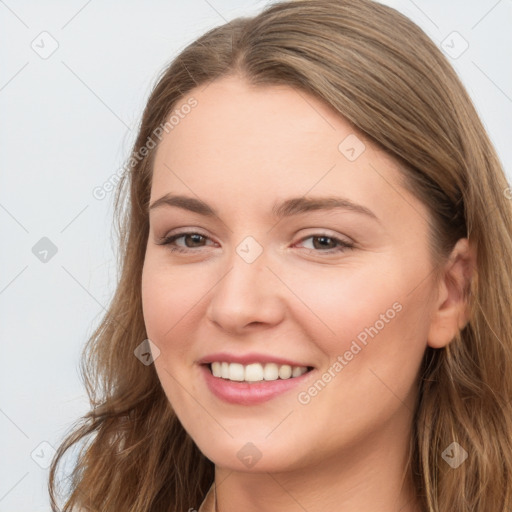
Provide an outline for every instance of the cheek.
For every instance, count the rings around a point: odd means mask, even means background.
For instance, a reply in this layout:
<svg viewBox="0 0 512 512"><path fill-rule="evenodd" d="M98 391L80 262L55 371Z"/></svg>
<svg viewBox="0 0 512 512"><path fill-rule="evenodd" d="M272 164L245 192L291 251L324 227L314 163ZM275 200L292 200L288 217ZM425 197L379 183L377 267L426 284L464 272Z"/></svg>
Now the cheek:
<svg viewBox="0 0 512 512"><path fill-rule="evenodd" d="M413 408L413 400L416 395L415 383L426 346L427 321L425 296L427 289L419 287L412 293L412 280L397 267L388 266L382 273L383 266L374 266L382 271L341 272L320 278L302 279L302 288L293 288L310 310L305 311L304 306L298 304L293 316L323 355L323 363L318 381L299 390L298 400L305 415L312 414L328 429L332 429L334 437L348 435L344 430L338 434L335 425L346 424L349 417L349 437L388 420L390 416Z"/></svg>
<svg viewBox="0 0 512 512"><path fill-rule="evenodd" d="M388 269L385 274L378 271L384 265L369 265L364 268L344 268L324 269L327 271L303 274L293 282L292 289L302 304L297 304L297 310L302 308L302 315L310 326L315 326L319 336L332 341L335 345L341 341L356 337L367 328L377 323L378 330L382 331L398 314L398 310L402 309L403 293L400 277Z"/></svg>
<svg viewBox="0 0 512 512"><path fill-rule="evenodd" d="M189 317L193 316L195 308L204 296L208 289L203 280L190 273L180 271L180 267L173 267L161 264L154 258L147 256L142 275L142 300L143 314L148 337L165 349L164 342L172 337L174 340L173 334L189 321Z"/></svg>
<svg viewBox="0 0 512 512"><path fill-rule="evenodd" d="M201 411L189 406L190 397L188 393L196 394L195 382L187 372L193 358L190 351L190 334L198 324L196 316L200 306L200 298L205 296L205 289L201 284L202 280L190 278L180 267L173 267L159 262L157 258L147 255L142 275L142 308L148 338L158 346L161 355L154 362L159 379L170 403L187 430L204 422ZM182 387L185 382L187 391Z"/></svg>
<svg viewBox="0 0 512 512"><path fill-rule="evenodd" d="M396 262L381 261L379 265L375 264L359 268L344 268L332 269L328 272L316 272L309 275L303 273L300 279L296 278L290 287L300 299L300 303L294 300L294 317L325 357L329 366L341 356L344 373L350 374L357 380L365 378L360 371L371 368L380 369L392 380L394 372L401 371L406 380L413 381L417 366L425 350L428 330L428 317L427 284L414 288L413 272Z"/></svg>

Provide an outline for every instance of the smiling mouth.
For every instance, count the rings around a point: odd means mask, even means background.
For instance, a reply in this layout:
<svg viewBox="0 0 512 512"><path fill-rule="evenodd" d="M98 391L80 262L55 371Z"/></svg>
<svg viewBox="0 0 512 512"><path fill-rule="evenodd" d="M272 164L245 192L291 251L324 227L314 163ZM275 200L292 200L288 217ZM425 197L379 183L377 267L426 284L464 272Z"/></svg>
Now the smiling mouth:
<svg viewBox="0 0 512 512"><path fill-rule="evenodd" d="M282 365L274 363L253 363L245 365L238 363L232 363L216 361L205 365L213 376L229 381L238 382L260 382L292 379L303 375L313 369L313 367L307 366L293 366L284 364Z"/></svg>

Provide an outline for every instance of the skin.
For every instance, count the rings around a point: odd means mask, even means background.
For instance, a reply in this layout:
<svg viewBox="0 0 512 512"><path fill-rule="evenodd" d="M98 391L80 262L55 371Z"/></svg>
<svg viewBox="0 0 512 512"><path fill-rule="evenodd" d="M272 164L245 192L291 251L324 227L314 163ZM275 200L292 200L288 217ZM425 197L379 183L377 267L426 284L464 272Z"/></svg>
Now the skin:
<svg viewBox="0 0 512 512"><path fill-rule="evenodd" d="M433 281L434 266L427 243L428 208L401 186L397 163L356 132L346 120L316 98L286 86L253 87L235 75L193 90L176 108L193 95L199 104L160 141L155 160L150 204L168 192L202 200L218 212L212 218L171 205L152 209L142 282L143 310L148 336L161 351L154 363L164 390L183 425L204 455L214 462L218 511L355 511L411 512L420 510L406 467L419 367L427 345L441 349L468 320L462 290L469 277L471 253L466 239L460 239L444 266L441 280ZM209 392L197 361L204 356L221 351L237 354L256 352L290 358L314 367L305 384L258 406L225 403ZM347 209L318 210L278 219L270 212L275 202L305 195L309 197L342 196L371 210L378 219ZM298 402L298 393L309 389L343 355L366 327L371 327L396 303L402 307L354 357L306 404ZM356 135L366 149L352 162L337 148L348 135ZM235 249L248 235L254 238L264 251L250 264ZM158 245L160 238L181 231L198 232L207 238L182 237L173 243L189 252L170 252L171 245ZM247 468L236 455L250 441L262 455L255 465ZM336 242L330 236L354 244L354 248L338 251Z"/></svg>

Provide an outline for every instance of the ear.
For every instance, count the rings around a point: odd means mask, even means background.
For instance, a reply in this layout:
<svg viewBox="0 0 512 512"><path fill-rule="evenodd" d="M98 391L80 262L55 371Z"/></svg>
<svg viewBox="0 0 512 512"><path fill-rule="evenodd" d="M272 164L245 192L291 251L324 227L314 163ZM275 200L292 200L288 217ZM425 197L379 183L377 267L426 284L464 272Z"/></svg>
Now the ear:
<svg viewBox="0 0 512 512"><path fill-rule="evenodd" d="M469 320L469 311L468 296L472 279L476 268L476 253L467 238L462 238L457 241L447 262L444 266L438 285L438 295L434 304L427 342L431 348L443 348L453 340L457 333L465 327Z"/></svg>

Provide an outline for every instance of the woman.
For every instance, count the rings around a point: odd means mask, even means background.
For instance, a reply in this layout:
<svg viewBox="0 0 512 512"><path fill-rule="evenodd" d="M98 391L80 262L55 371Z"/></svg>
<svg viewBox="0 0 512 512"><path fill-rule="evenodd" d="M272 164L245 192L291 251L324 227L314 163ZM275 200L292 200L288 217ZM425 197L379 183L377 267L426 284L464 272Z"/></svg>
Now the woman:
<svg viewBox="0 0 512 512"><path fill-rule="evenodd" d="M164 72L149 99L117 199L122 252L121 277L107 315L90 340L85 360L92 410L59 449L49 478L54 510L56 467L68 449L82 442L64 509L148 511L318 510L440 511L508 511L512 505L511 399L512 395L512 326L509 304L512 261L512 217L507 182L494 150L468 96L448 61L418 27L394 10L368 0L303 0L273 4L255 18L240 18L207 33L185 49ZM130 199L123 210L123 191Z"/></svg>

